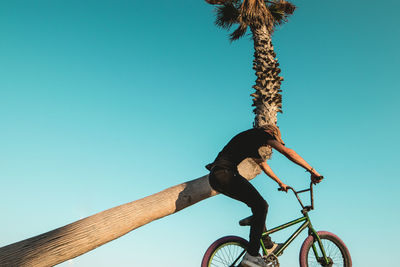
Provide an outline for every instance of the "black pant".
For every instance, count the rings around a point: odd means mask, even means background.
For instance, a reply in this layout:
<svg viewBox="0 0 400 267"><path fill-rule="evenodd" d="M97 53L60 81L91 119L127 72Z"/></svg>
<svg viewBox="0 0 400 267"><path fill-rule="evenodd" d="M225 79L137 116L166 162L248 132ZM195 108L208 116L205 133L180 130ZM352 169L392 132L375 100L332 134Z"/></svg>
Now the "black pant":
<svg viewBox="0 0 400 267"><path fill-rule="evenodd" d="M253 215L250 228L250 242L248 251L251 255L255 256L259 254L260 246L260 240L264 225L268 208L268 204L250 182L243 177L235 170L217 166L216 166L210 171L209 180L210 184L213 189L225 195L245 203L247 205L251 208Z"/></svg>

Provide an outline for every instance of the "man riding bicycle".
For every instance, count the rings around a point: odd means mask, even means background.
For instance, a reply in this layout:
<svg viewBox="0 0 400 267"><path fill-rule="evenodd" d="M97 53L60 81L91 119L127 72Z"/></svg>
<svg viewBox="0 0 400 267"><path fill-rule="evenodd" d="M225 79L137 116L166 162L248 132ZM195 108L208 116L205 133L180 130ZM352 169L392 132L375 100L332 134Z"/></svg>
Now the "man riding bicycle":
<svg viewBox="0 0 400 267"><path fill-rule="evenodd" d="M247 252L242 260L241 265L245 267L268 267L259 254L261 235L265 227L265 221L268 209L268 204L251 183L239 174L237 166L246 158L252 158L270 178L277 182L281 189L287 192L288 186L281 181L275 174L267 163L261 156L259 151L261 147L268 146L278 151L293 162L301 166L311 173L311 180L315 183L319 183L323 177L292 149L286 147L281 137L280 129L274 125L267 125L260 128L253 128L240 133L231 139L218 155L212 164L205 166L210 170L209 179L210 184L213 189L227 196L245 203L251 208L253 214L251 219L249 245ZM270 251L274 251L277 246L267 235L263 240L265 247Z"/></svg>

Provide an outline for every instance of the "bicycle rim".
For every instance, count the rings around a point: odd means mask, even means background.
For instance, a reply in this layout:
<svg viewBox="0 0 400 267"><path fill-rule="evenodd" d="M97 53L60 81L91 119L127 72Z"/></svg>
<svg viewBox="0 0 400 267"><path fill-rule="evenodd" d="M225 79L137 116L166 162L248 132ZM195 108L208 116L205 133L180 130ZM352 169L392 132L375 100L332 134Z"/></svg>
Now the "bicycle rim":
<svg viewBox="0 0 400 267"><path fill-rule="evenodd" d="M223 267L238 266L240 263L245 253L245 246L238 242L233 242L228 242L223 244L216 249L211 256L208 265L210 267Z"/></svg>

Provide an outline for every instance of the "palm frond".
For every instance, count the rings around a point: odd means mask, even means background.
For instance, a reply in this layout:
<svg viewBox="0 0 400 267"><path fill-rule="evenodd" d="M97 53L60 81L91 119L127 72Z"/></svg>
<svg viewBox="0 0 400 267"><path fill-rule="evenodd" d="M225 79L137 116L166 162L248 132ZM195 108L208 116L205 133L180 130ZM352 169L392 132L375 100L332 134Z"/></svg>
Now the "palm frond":
<svg viewBox="0 0 400 267"><path fill-rule="evenodd" d="M215 8L216 16L215 24L219 27L229 30L233 24L239 24L238 28L230 34L230 40L233 41L238 39L245 35L248 27L255 28L259 28L264 25L266 26L268 31L272 33L275 26L287 21L287 17L293 13L296 7L292 4L285 0L205 0L206 2L218 6Z"/></svg>
<svg viewBox="0 0 400 267"><path fill-rule="evenodd" d="M241 16L241 20L245 23L252 26L257 27L261 26L262 25L267 25L268 28L270 28L272 20L271 14L270 13L267 8L266 3L262 0L243 0L243 2L240 9Z"/></svg>
<svg viewBox="0 0 400 267"><path fill-rule="evenodd" d="M237 29L230 34L230 40L231 42L239 39L243 36L244 36L247 30L248 25L243 23L241 23Z"/></svg>
<svg viewBox="0 0 400 267"><path fill-rule="evenodd" d="M235 4L236 3L231 2L218 6L216 9L216 19L215 24L220 27L226 29L230 29L231 27L234 23L238 23L239 11Z"/></svg>
<svg viewBox="0 0 400 267"><path fill-rule="evenodd" d="M296 8L296 6L289 2L284 0L280 0L276 2L269 2L272 4L268 5L268 9L272 16L274 20L274 25L279 25L284 23L288 21L288 17L293 14Z"/></svg>
<svg viewBox="0 0 400 267"><path fill-rule="evenodd" d="M231 0L205 0L208 4L215 5L223 5L224 3L231 2Z"/></svg>

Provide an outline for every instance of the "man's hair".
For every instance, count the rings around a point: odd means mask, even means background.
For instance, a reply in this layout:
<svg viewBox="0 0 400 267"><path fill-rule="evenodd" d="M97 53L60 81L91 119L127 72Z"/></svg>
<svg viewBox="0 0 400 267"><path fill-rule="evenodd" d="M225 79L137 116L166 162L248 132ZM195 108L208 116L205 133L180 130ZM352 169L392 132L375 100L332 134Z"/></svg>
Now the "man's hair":
<svg viewBox="0 0 400 267"><path fill-rule="evenodd" d="M285 145L281 137L281 133L279 127L275 125L269 124L271 125L265 125L258 127L268 133L272 136L283 145Z"/></svg>

